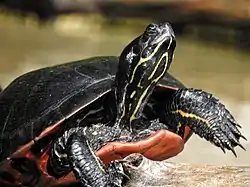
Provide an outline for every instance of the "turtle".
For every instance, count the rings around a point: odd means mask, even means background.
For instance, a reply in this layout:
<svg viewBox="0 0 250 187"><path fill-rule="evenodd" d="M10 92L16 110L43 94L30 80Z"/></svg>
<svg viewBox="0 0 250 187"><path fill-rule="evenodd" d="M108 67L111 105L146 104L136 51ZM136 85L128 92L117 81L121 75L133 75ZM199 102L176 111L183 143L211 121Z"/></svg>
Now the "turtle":
<svg viewBox="0 0 250 187"><path fill-rule="evenodd" d="M185 142L189 139L193 132L225 151L225 149L230 150L236 155L234 147L238 146L245 150L239 139L246 139L239 130L240 126L226 107L216 98L212 94L200 89L188 88L170 74L168 70L172 62L177 40L169 22L149 24L141 34L134 39L124 48L119 57L111 56L94 57L86 59L43 68L29 72L15 79L0 93L0 184L15 186L50 186L69 183L78 180L82 186L105 187L121 187L125 178L128 178L122 159L132 153L139 153L152 160L164 160L177 155L183 150Z"/></svg>

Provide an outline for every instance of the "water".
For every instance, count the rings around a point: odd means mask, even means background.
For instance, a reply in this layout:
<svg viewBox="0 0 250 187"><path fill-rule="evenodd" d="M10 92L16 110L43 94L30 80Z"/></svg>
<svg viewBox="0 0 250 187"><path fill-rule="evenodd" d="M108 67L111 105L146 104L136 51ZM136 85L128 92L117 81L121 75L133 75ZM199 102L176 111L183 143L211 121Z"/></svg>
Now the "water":
<svg viewBox="0 0 250 187"><path fill-rule="evenodd" d="M12 80L19 75L28 71L53 64L76 60L98 55L119 55L124 46L140 32L141 32L145 25L139 28L123 27L117 27L113 28L102 25L100 19L92 18L83 18L79 16L59 19L55 24L40 27L29 20L23 21L0 16L0 85L5 86ZM248 123L248 112L250 109L250 56L230 48L206 43L200 43L189 38L177 38L177 47L173 64L170 71L188 86L204 89L213 93L223 101L243 127L242 133L250 140L250 127ZM230 152L224 155L220 149L213 146L209 143L194 135L187 144L185 150L171 161L194 163L238 165L250 165L250 143L242 141L243 145L247 148L246 152L237 148L238 156L237 160Z"/></svg>

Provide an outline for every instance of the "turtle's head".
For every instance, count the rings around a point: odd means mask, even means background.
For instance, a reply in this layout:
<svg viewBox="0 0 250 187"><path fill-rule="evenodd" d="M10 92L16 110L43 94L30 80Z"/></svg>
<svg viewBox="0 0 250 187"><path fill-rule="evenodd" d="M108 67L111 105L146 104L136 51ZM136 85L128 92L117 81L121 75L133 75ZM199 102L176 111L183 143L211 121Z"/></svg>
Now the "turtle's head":
<svg viewBox="0 0 250 187"><path fill-rule="evenodd" d="M118 114L117 118L124 118L131 123L134 119L139 118L146 102L148 98L151 94L155 87L158 81L164 76L170 65L172 61L174 50L176 45L175 36L173 31L169 23L162 23L158 24L151 24L147 26L145 30L140 36L135 39L127 46L125 48L120 56L117 74L116 75L116 93L118 104Z"/></svg>

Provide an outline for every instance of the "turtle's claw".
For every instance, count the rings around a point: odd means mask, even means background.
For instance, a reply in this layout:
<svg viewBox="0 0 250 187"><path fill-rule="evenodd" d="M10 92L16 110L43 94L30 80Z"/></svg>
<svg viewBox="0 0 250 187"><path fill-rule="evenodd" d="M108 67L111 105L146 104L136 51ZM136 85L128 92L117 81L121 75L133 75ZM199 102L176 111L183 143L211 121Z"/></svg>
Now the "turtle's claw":
<svg viewBox="0 0 250 187"><path fill-rule="evenodd" d="M245 147L243 146L239 143L237 145L242 149L245 151L246 151Z"/></svg>
<svg viewBox="0 0 250 187"><path fill-rule="evenodd" d="M223 152L226 153L225 149L222 147L220 147Z"/></svg>
<svg viewBox="0 0 250 187"><path fill-rule="evenodd" d="M243 135L240 135L241 138L247 141L247 137L246 139Z"/></svg>
<svg viewBox="0 0 250 187"><path fill-rule="evenodd" d="M216 118L219 120L213 120L211 123L208 119L208 124L209 124L207 133L204 137L209 141L210 141L219 147L225 152L224 148L230 150L237 158L237 155L234 149L234 147L238 146L244 150L246 150L243 146L239 141L240 138L245 139L246 139L241 133L237 127L238 126L239 126L235 121L230 119L234 119L231 115L228 110L226 110L224 105L222 105L219 101L214 105L213 105L211 110L210 113L211 114L215 115L216 114L221 114ZM221 112L216 112L213 114L211 111L216 111L217 110Z"/></svg>
<svg viewBox="0 0 250 187"><path fill-rule="evenodd" d="M192 89L180 89L176 92L171 101L167 105L167 117L171 120L175 120L175 123L187 124L193 131L201 137L209 141L216 146L221 148L224 153L226 148L231 151L237 157L236 153L234 149L237 145L244 150L246 149L240 143L240 138L247 140L242 134L239 129L241 127L234 118L229 111L219 100L214 97L209 93L191 88Z"/></svg>

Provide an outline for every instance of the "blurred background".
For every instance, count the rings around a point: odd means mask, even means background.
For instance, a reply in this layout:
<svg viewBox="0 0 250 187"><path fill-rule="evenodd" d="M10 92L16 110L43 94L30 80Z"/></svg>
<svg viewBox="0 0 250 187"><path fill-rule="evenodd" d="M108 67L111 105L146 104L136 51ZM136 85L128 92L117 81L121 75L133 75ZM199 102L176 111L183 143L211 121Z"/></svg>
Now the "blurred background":
<svg viewBox="0 0 250 187"><path fill-rule="evenodd" d="M187 86L200 88L213 93L226 105L243 127L242 132L250 140L249 112L250 108L250 57L249 53L250 47L250 0L198 0L88 0L0 0L1 9L0 18L0 84L4 87L10 83L14 78L28 71L47 66L99 55L119 55L124 46L142 31L151 21L168 21L172 24L177 36L177 46L174 61L169 71ZM247 148L246 152L237 148L238 156L237 160L230 152L224 155L221 150L193 135L183 152L170 161L209 164L250 165L250 142L242 141L243 145Z"/></svg>

